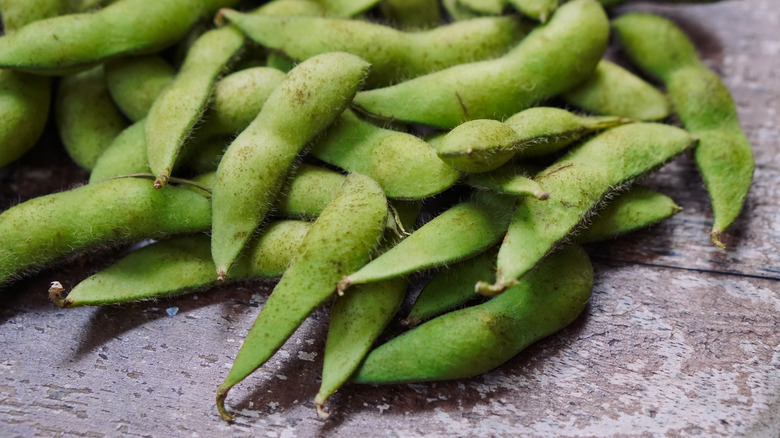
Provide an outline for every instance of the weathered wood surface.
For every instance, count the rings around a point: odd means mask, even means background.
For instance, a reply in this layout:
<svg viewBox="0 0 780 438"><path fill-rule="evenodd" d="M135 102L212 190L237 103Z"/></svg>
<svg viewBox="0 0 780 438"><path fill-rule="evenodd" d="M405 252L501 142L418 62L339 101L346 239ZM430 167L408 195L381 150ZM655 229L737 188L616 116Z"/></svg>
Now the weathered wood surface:
<svg viewBox="0 0 780 438"><path fill-rule="evenodd" d="M693 35L709 65L722 74L737 100L742 123L756 150L756 178L744 213L727 239L727 253L710 247L707 234L711 219L705 192L689 156L682 157L646 182L674 197L686 209L667 223L621 240L589 247L597 271L594 296L584 315L564 331L537 344L494 372L463 381L379 387L350 385L337 393L329 404L335 415L327 422L318 421L313 412L328 312L318 311L272 361L232 392L227 402L238 418L234 425L221 422L214 407L214 389L225 376L241 342L268 294L268 287L249 284L157 302L110 308L57 309L48 302L45 289L54 278L71 286L108 262L106 254L95 254L15 283L0 293L0 436L444 436L780 436L780 166L780 14L775 0L744 0L693 6L628 5L620 10L658 10L679 22ZM43 145L22 161L0 171L2 207L85 178L62 154ZM179 308L174 317L165 313L168 308Z"/></svg>

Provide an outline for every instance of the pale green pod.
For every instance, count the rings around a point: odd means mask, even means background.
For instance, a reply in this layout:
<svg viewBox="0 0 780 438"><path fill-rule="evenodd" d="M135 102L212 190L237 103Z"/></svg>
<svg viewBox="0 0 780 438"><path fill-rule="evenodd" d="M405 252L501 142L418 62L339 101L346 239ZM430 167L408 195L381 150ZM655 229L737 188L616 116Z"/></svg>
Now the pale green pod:
<svg viewBox="0 0 780 438"><path fill-rule="evenodd" d="M189 51L184 63L171 84L162 91L150 108L145 123L145 138L150 167L153 174L157 175L155 188L165 185L174 168L178 154L195 124L200 118L211 96L215 81L230 60L244 45L244 37L237 29L228 26L206 32L197 40Z"/></svg>
<svg viewBox="0 0 780 438"><path fill-rule="evenodd" d="M79 13L86 12L100 8L119 1L120 0L57 0L61 3L67 3L68 6L67 9L70 13Z"/></svg>
<svg viewBox="0 0 780 438"><path fill-rule="evenodd" d="M500 15L505 8L508 2L507 0L457 0L464 7L480 15Z"/></svg>
<svg viewBox="0 0 780 438"><path fill-rule="evenodd" d="M650 84L622 67L607 60L602 60L588 79L574 88L562 94L561 98L570 104L595 114L617 116L635 120L652 121L667 118L670 112L670 105L666 96Z"/></svg>
<svg viewBox="0 0 780 438"><path fill-rule="evenodd" d="M521 139L511 127L499 121L485 119L468 121L456 127L444 136L436 148L436 153L445 163L458 170L471 173L486 172L496 169L509 161L521 147Z"/></svg>
<svg viewBox="0 0 780 438"><path fill-rule="evenodd" d="M393 247L357 271L345 276L339 284L339 290L343 291L353 285L368 283L401 276L424 269L441 266L473 256L484 251L502 239L506 231L515 199L487 192L476 192L470 201L464 202L449 209L424 225Z"/></svg>
<svg viewBox="0 0 780 438"><path fill-rule="evenodd" d="M325 16L327 12L324 5L319 0L275 0L269 2L262 6L252 11L252 13L271 15L311 16Z"/></svg>
<svg viewBox="0 0 780 438"><path fill-rule="evenodd" d="M308 59L293 69L271 95L256 118L230 145L219 165L212 201L214 206L212 237L212 253L218 272L218 277L223 278L245 244L263 220L287 177L291 165L304 146L336 119L353 98L369 66L365 61L353 55L337 52L333 52Z"/></svg>
<svg viewBox="0 0 780 438"><path fill-rule="evenodd" d="M72 73L89 68L109 58L125 55L153 53L171 45L181 38L198 19L210 15L219 8L235 5L238 0L200 0L194 3L190 0L122 0L95 12L59 16L30 23L11 35L0 38L0 67L11 68L40 74L59 75Z"/></svg>
<svg viewBox="0 0 780 438"><path fill-rule="evenodd" d="M229 390L268 360L284 343L311 311L333 296L338 282L341 277L363 265L378 242L384 228L387 212L387 201L378 184L366 176L353 173L348 176L340 192L315 221L300 247L298 252L270 296L248 334L227 377L217 390L216 403L221 416L228 421L233 417L225 410L224 402Z"/></svg>
<svg viewBox="0 0 780 438"><path fill-rule="evenodd" d="M63 0L0 0L0 14L2 18L3 29L6 35L10 34L30 23L44 19L58 16L68 12L67 6Z"/></svg>
<svg viewBox="0 0 780 438"><path fill-rule="evenodd" d="M421 32L403 32L390 27L364 21L312 17L274 16L255 14L246 14L230 10L222 10L224 17L245 32L249 38L266 47L279 50L296 60L304 60L319 54L334 51L343 51L362 57L372 65L367 80L367 87L382 86L447 68L461 63L493 58L502 55L519 41L527 32L527 26L512 17L495 17L456 23Z"/></svg>
<svg viewBox="0 0 780 438"><path fill-rule="evenodd" d="M275 51L268 54L266 61L267 67L273 68L282 72L285 73L289 72L294 67L296 63L293 59L286 55L277 51Z"/></svg>
<svg viewBox="0 0 780 438"><path fill-rule="evenodd" d="M499 252L496 284L479 283L478 289L481 293L488 294L498 293L515 284L526 273L581 225L604 198L628 182L657 168L695 144L696 139L686 132L673 126L648 123L634 123L614 128L594 137L573 150L537 175L534 179L550 192L549 200L542 201L529 197L520 198Z"/></svg>
<svg viewBox="0 0 780 438"><path fill-rule="evenodd" d="M360 119L352 112L348 110L343 112L333 127L328 130L327 134L313 145L310 150L311 155L347 171L354 171L368 175L378 182L389 198L420 199L437 194L452 186L459 179L459 173L438 158L433 148L424 141L414 135L381 128Z"/></svg>
<svg viewBox="0 0 780 438"><path fill-rule="evenodd" d="M174 68L158 55L148 55L136 57L124 57L109 61L105 65L105 73L109 94L126 117L135 122L145 118L157 96L173 81L176 74Z"/></svg>
<svg viewBox="0 0 780 438"><path fill-rule="evenodd" d="M496 192L516 196L532 196L543 201L549 198L549 194L539 183L534 180L531 173L526 171L525 166L520 165L510 162L499 168L490 172L476 173L470 173L465 175L464 181L466 184L479 189L495 191Z"/></svg>
<svg viewBox="0 0 780 438"><path fill-rule="evenodd" d="M83 168L91 171L98 159L120 133L127 127L128 123L110 96L105 79L104 69L101 65L92 69L66 77L61 80L55 103L55 113L58 131L65 149L74 161Z"/></svg>
<svg viewBox="0 0 780 438"><path fill-rule="evenodd" d="M69 255L98 247L135 242L151 238L161 238L173 234L207 231L210 225L211 207L209 200L193 192L175 187L155 191L146 179L124 178L83 186L69 191L38 197L17 205L0 214L0 284L19 276L25 272L46 266Z"/></svg>
<svg viewBox="0 0 780 438"><path fill-rule="evenodd" d="M502 57L492 60L463 64L413 79L388 87L360 92L355 98L355 103L364 110L380 117L418 123L448 129L455 127L465 121L479 119L503 119L543 100L554 96L578 84L589 76L603 55L608 40L609 24L602 8L595 0L574 0L561 6L548 23L535 29L513 49Z"/></svg>
<svg viewBox="0 0 780 438"><path fill-rule="evenodd" d="M579 246L570 246L557 252L531 272L518 284L501 295L482 304L443 315L409 331L371 351L351 382L379 384L430 381L471 377L488 371L504 363L534 342L566 327L583 311L591 295L593 283L593 270L586 253Z"/></svg>
<svg viewBox="0 0 780 438"><path fill-rule="evenodd" d="M387 20L395 26L405 29L428 29L438 26L442 20L439 4L438 0L382 0L380 3L380 10Z"/></svg>
<svg viewBox="0 0 780 438"><path fill-rule="evenodd" d="M558 6L559 0L509 0L509 3L518 11L522 14L532 19L545 23L552 15Z"/></svg>
<svg viewBox="0 0 780 438"><path fill-rule="evenodd" d="M447 12L450 17L453 21L461 21L473 19L479 17L479 15L470 9L462 5L459 0L442 0L442 6Z"/></svg>
<svg viewBox="0 0 780 438"><path fill-rule="evenodd" d="M612 116L581 116L562 109L551 107L534 107L520 112L505 120L505 124L513 129L520 137L521 148L519 148L517 155L521 157L537 157L551 154L560 150L595 132L633 122L633 120Z"/></svg>
<svg viewBox="0 0 780 438"><path fill-rule="evenodd" d="M627 14L614 20L614 28L628 55L645 72L659 78L665 83L672 106L687 130L699 137L699 144L695 151L695 160L710 197L713 211L713 223L710 235L713 244L721 249L725 247L720 238L722 232L734 222L741 212L751 184L755 164L751 145L739 123L736 105L727 88L716 73L709 69L700 59L693 44L684 32L672 22L662 17L650 14ZM656 43L649 44L650 39Z"/></svg>
<svg viewBox="0 0 780 438"><path fill-rule="evenodd" d="M305 164L299 164L291 173L290 179L282 190L282 194L276 206L277 213L291 218L315 219L335 196L342 186L345 180L345 176L337 172L316 166Z"/></svg>
<svg viewBox="0 0 780 438"><path fill-rule="evenodd" d="M323 362L322 382L314 400L315 408L320 418L325 420L329 415L323 407L327 399L349 380L377 339L399 309L404 299L407 286L405 279L396 278L389 280L356 287L355 290L343 296L337 297L331 311Z"/></svg>
<svg viewBox="0 0 780 438"><path fill-rule="evenodd" d="M89 183L93 184L115 176L141 173L147 173L151 175L151 171L149 167L144 138L145 128L144 123L145 119L131 125L118 134L96 161L90 176Z"/></svg>
<svg viewBox="0 0 780 438"><path fill-rule="evenodd" d="M64 298L62 289L50 288L51 299L61 307L73 307L118 304L146 300L158 299L208 289L221 284L214 279L213 273L215 268L211 259L209 237L204 234L183 236L154 243L131 253L114 264L81 282ZM232 280L253 279L272 279L281 276L300 245L310 226L309 221L273 221L259 238L252 242L247 251L237 262Z"/></svg>
<svg viewBox="0 0 780 438"><path fill-rule="evenodd" d="M320 0L324 7L327 15L337 17L352 17L367 11L379 3L380 0Z"/></svg>

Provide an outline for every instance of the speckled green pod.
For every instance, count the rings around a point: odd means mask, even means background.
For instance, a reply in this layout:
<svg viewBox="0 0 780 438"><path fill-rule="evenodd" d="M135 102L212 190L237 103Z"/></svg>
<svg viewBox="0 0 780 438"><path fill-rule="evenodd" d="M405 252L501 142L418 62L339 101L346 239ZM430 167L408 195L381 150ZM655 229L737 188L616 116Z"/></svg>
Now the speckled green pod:
<svg viewBox="0 0 780 438"><path fill-rule="evenodd" d="M477 192L470 201L456 205L425 224L399 243L357 271L349 274L339 284L339 290L345 290L350 286L383 280L404 275L424 269L441 266L467 258L484 251L499 241L506 231L514 202L514 198L498 195L488 192Z"/></svg>
<svg viewBox="0 0 780 438"><path fill-rule="evenodd" d="M440 24L442 19L438 0L382 0L380 3L380 10L387 20L395 26L405 29L426 29L435 27Z"/></svg>
<svg viewBox="0 0 780 438"><path fill-rule="evenodd" d="M119 134L127 127L128 123L112 99L108 91L104 73L104 69L101 65L92 69L63 78L60 82L55 104L55 113L58 131L65 149L74 161L83 168L90 170L94 167L97 160Z"/></svg>
<svg viewBox="0 0 780 438"><path fill-rule="evenodd" d="M66 256L97 247L135 242L150 238L161 238L172 234L205 231L210 227L211 206L208 199L193 192L174 187L156 191L151 186L148 180L125 178L84 186L68 191L35 198L18 205L0 214L0 284L31 270L38 269Z"/></svg>
<svg viewBox="0 0 780 438"><path fill-rule="evenodd" d="M332 200L339 191L345 180L345 176L337 172L320 167L306 164L300 164L291 172L290 179L282 190L282 194L276 207L276 214L292 218L315 219Z"/></svg>
<svg viewBox="0 0 780 438"><path fill-rule="evenodd" d="M142 173L152 173L149 168L144 137L145 128L143 119L121 131L96 161L90 176L89 183L93 184L115 176Z"/></svg>
<svg viewBox="0 0 780 438"><path fill-rule="evenodd" d="M145 123L145 138L150 167L153 174L157 175L155 187L165 185L174 168L177 156L195 124L200 118L208 103L216 80L232 57L240 50L244 43L244 36L236 29L229 26L206 32L195 41L174 81L162 91L150 108Z"/></svg>
<svg viewBox="0 0 780 438"><path fill-rule="evenodd" d="M364 110L382 117L414 122L449 129L467 120L484 119L503 119L543 100L556 95L578 84L589 76L603 55L608 39L609 24L602 8L595 0L574 0L560 7L549 22L533 31L513 49L503 57L493 60L463 64L384 88L362 92L355 97L355 103Z"/></svg>
<svg viewBox="0 0 780 438"><path fill-rule="evenodd" d="M440 380L471 377L488 371L504 363L534 342L566 327L581 313L590 297L593 283L593 270L586 254L580 247L570 246L554 254L535 269L519 284L508 290L502 295L482 304L440 316L394 339L370 352L362 366L351 380L356 383L395 383Z"/></svg>
<svg viewBox="0 0 780 438"><path fill-rule="evenodd" d="M607 60L602 60L592 75L584 82L572 89L562 94L561 98L570 104L596 114L616 116L637 120L650 121L665 119L670 114L670 105L666 96L647 82L625 69Z"/></svg>
<svg viewBox="0 0 780 438"><path fill-rule="evenodd" d="M359 366L381 333L398 311L404 299L408 283L402 277L360 286L348 294L338 297L332 307L323 361L322 382L313 403L321 419L326 419L329 415L323 408L327 399L347 381Z"/></svg>
<svg viewBox="0 0 780 438"><path fill-rule="evenodd" d="M378 184L366 176L354 173L348 175L340 192L315 221L300 247L298 252L271 294L246 338L227 377L217 390L217 406L223 418L228 420L232 418L223 405L229 390L268 360L311 312L334 294L338 282L341 277L363 265L378 242L384 228L387 212L387 201Z"/></svg>
<svg viewBox="0 0 780 438"><path fill-rule="evenodd" d="M256 118L229 146L219 166L212 200L214 207L212 238L212 253L219 277L223 278L245 244L263 220L287 177L288 172L297 155L312 138L334 121L352 99L365 75L368 64L356 56L340 52L335 52L310 58L293 69L271 95Z"/></svg>
<svg viewBox="0 0 780 438"><path fill-rule="evenodd" d="M562 109L550 107L534 107L520 112L505 120L505 124L513 129L520 137L517 155L521 157L538 157L554 153L595 132L628 123L634 120L611 116L598 117L578 115Z"/></svg>
<svg viewBox="0 0 780 438"><path fill-rule="evenodd" d="M123 0L92 13L71 14L33 22L11 35L0 38L0 67L11 68L41 74L61 75L83 70L109 58L123 55L153 53L173 44L184 35L192 24L200 18L210 15L219 8L235 5L238 0Z"/></svg>
<svg viewBox="0 0 780 438"><path fill-rule="evenodd" d="M498 121L485 119L468 121L456 127L445 135L437 145L436 153L445 163L458 170L471 173L486 172L496 169L510 160L520 147L521 138L511 127Z"/></svg>
<svg viewBox="0 0 780 438"><path fill-rule="evenodd" d="M209 237L204 234L190 236L182 236L154 243L131 253L114 264L81 282L63 299L61 290L51 290L54 302L61 307L73 307L118 304L144 300L158 299L207 289L219 285L213 274L215 268L211 259ZM262 235L250 244L247 252L236 263L233 279L271 279L282 275L310 227L310 223L302 221L277 221L270 224Z"/></svg>
<svg viewBox="0 0 780 438"><path fill-rule="evenodd" d="M548 198L549 194L538 182L534 181L531 173L526 171L525 166L510 162L501 167L490 172L476 173L470 173L465 175L464 182L468 185L480 189L493 191L504 194L516 196L532 196L543 201Z"/></svg>
<svg viewBox="0 0 780 438"><path fill-rule="evenodd" d="M509 3L518 11L522 14L532 19L545 23L552 15L558 6L559 0L509 0Z"/></svg>
<svg viewBox="0 0 780 438"><path fill-rule="evenodd" d="M176 74L174 68L158 55L150 55L135 57L123 57L105 63L105 73L109 94L126 117L135 122L144 118L158 95L173 81Z"/></svg>
<svg viewBox="0 0 780 438"><path fill-rule="evenodd" d="M381 128L360 119L347 109L322 139L318 140L310 150L311 155L347 171L355 171L368 175L378 182L389 198L420 199L437 194L452 186L459 178L460 174L438 158L433 148L424 141L410 134Z"/></svg>
<svg viewBox="0 0 780 438"><path fill-rule="evenodd" d="M579 146L538 174L534 179L551 193L549 199L542 201L529 197L520 198L498 256L497 280L495 285L479 284L480 292L488 294L497 293L514 284L583 223L591 212L605 196L616 191L620 186L657 168L695 144L695 138L686 132L673 126L648 123L635 123L617 127L606 131Z"/></svg>
<svg viewBox="0 0 780 438"><path fill-rule="evenodd" d="M66 2L62 0L0 0L0 14L2 17L3 28L6 35L10 34L30 23L44 19L58 16L68 11Z"/></svg>
<svg viewBox="0 0 780 438"><path fill-rule="evenodd" d="M279 50L296 60L304 60L316 55L332 51L343 51L362 57L371 63L372 67L367 79L367 87L383 86L463 63L500 56L518 42L527 32L526 27L514 18L506 17L488 18L457 23L422 32L403 32L390 27L359 20L344 20L314 17L273 16L254 14L244 14L230 10L222 10L224 17L245 32L247 36L265 47Z"/></svg>
<svg viewBox="0 0 780 438"><path fill-rule="evenodd" d="M736 106L727 88L716 73L705 66L699 58L694 46L682 30L672 22L662 17L649 14L629 14L615 19L614 28L628 55L645 72L659 78L665 83L672 106L686 128L700 139L695 152L696 162L710 196L714 216L711 237L712 243L721 248L725 247L720 238L721 233L732 224L742 210L751 183L755 165L751 145L739 124Z"/></svg>

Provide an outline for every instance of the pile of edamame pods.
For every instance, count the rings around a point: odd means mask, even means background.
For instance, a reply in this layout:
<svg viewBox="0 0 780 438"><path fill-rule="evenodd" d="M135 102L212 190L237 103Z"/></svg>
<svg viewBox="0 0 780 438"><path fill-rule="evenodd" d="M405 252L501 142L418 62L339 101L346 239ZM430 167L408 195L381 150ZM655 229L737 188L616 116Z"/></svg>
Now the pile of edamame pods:
<svg viewBox="0 0 780 438"><path fill-rule="evenodd" d="M320 417L326 417L325 400L345 383L398 383L471 377L500 365L532 343L565 327L581 313L590 297L594 273L581 244L608 239L665 220L680 209L669 197L633 183L691 148L714 209L711 241L722 248L721 235L739 215L752 179L753 157L727 88L701 60L689 38L672 22L659 16L635 13L609 18L605 9L620 0L289 0L264 3L234 0L0 0L5 35L0 38L0 167L12 162L37 142L52 104L60 139L74 161L91 173L87 185L25 201L0 213L0 285L88 250L155 240L67 291L55 280L49 295L61 307L125 303L208 289L227 282L251 279L279 280L216 393L222 418L232 419L224 404L230 389L264 364L313 310L333 300L320 389L314 402ZM408 314L396 316L406 294L408 275L425 270L433 273ZM640 75L603 58L611 35ZM373 346L386 326L397 316L412 329L382 345ZM445 191L459 200L434 214L422 204ZM418 226L420 211L431 218Z"/></svg>

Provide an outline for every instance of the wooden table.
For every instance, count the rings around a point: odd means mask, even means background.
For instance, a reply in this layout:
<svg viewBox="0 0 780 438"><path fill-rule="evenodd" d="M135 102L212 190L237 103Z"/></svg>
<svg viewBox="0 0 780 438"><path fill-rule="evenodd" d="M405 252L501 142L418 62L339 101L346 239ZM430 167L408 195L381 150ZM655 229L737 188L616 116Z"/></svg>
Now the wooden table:
<svg viewBox="0 0 780 438"><path fill-rule="evenodd" d="M248 284L156 302L108 308L57 309L47 299L48 282L56 278L71 286L107 264L113 256L99 252L17 282L2 291L0 309L0 436L8 436L396 436L741 436L774 437L780 436L780 130L780 8L775 0L737 0L708 5L651 6L637 3L619 10L655 10L677 21L692 35L708 65L723 75L738 104L741 121L755 149L757 168L745 211L726 238L727 252L711 247L708 238L711 216L706 195L690 155L683 156L644 182L674 197L685 211L658 227L616 241L588 247L595 264L596 284L592 300L583 315L569 329L536 344L500 368L479 377L461 381L379 387L347 386L330 399L331 419L322 423L314 414L312 400L317 390L328 312L319 310L268 364L232 391L227 404L238 417L232 425L219 420L214 404L214 389L224 378L243 339L270 290L266 285ZM19 162L0 171L3 209L13 202L83 181L87 175L68 163L50 132L36 149Z"/></svg>

